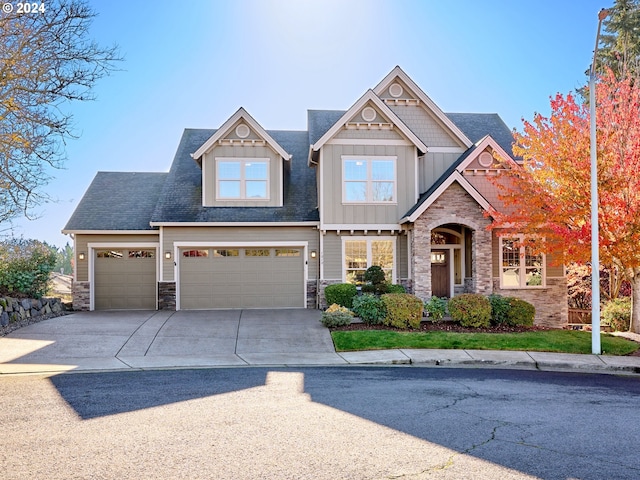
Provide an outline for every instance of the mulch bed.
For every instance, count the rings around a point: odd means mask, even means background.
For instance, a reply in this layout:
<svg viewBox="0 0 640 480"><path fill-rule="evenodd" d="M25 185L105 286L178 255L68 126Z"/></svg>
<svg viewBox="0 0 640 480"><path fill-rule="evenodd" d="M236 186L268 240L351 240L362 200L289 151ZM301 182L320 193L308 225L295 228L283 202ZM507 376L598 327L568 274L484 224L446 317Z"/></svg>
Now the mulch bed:
<svg viewBox="0 0 640 480"><path fill-rule="evenodd" d="M440 331L463 333L516 333L532 331L543 331L552 330L552 328L541 326L533 326L529 327L523 326L509 326L503 325L484 328L473 328L463 327L456 323L448 321L438 322L425 321L420 324L420 329L401 329L380 325L370 325L363 323L352 323L348 326L331 328L332 331L374 330L384 330L406 332L417 332Z"/></svg>

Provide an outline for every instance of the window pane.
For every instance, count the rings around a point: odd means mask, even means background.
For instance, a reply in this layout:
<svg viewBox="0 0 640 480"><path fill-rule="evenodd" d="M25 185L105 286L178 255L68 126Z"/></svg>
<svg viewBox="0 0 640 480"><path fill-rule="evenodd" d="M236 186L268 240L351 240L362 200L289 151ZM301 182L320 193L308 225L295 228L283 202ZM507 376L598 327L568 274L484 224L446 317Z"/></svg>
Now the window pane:
<svg viewBox="0 0 640 480"><path fill-rule="evenodd" d="M122 258L123 256L123 251L98 251L97 254L97 258Z"/></svg>
<svg viewBox="0 0 640 480"><path fill-rule="evenodd" d="M206 250L187 250L183 251L183 257L190 257L188 258L195 257L208 257L209 255L209 251L208 249Z"/></svg>
<svg viewBox="0 0 640 480"><path fill-rule="evenodd" d="M526 286L542 286L542 268L526 268Z"/></svg>
<svg viewBox="0 0 640 480"><path fill-rule="evenodd" d="M298 257L302 254L301 253L299 249L276 249L276 257Z"/></svg>
<svg viewBox="0 0 640 480"><path fill-rule="evenodd" d="M520 265L520 252L518 247L516 247L516 241L512 239L502 239L502 263L503 267L512 267Z"/></svg>
<svg viewBox="0 0 640 480"><path fill-rule="evenodd" d="M502 287L520 287L520 281L519 277L520 273L520 268L506 268L508 269L503 269L502 274Z"/></svg>
<svg viewBox="0 0 640 480"><path fill-rule="evenodd" d="M155 250L130 250L128 253L128 257L131 258L155 258Z"/></svg>
<svg viewBox="0 0 640 480"><path fill-rule="evenodd" d="M345 201L352 202L365 202L367 198L366 197L366 182L347 182L345 185Z"/></svg>
<svg viewBox="0 0 640 480"><path fill-rule="evenodd" d="M393 192L394 184L391 182L373 182L372 187L372 200L376 202L388 202L393 201Z"/></svg>
<svg viewBox="0 0 640 480"><path fill-rule="evenodd" d="M367 162L363 160L347 160L344 164L344 170L345 180L367 180Z"/></svg>
<svg viewBox="0 0 640 480"><path fill-rule="evenodd" d="M246 194L245 198L252 199L267 199L267 181L257 181L253 180L245 182Z"/></svg>
<svg viewBox="0 0 640 480"><path fill-rule="evenodd" d="M371 161L372 165L372 180L387 180L394 181L394 162L389 160L380 161L380 160Z"/></svg>
<svg viewBox="0 0 640 480"><path fill-rule="evenodd" d="M239 250L237 249L214 249L213 252L213 256L216 257L235 257L239 256Z"/></svg>
<svg viewBox="0 0 640 480"><path fill-rule="evenodd" d="M252 180L267 180L267 162L245 162L245 178Z"/></svg>
<svg viewBox="0 0 640 480"><path fill-rule="evenodd" d="M240 198L240 181L219 181L219 197L224 198Z"/></svg>
<svg viewBox="0 0 640 480"><path fill-rule="evenodd" d="M240 179L240 162L234 161L219 161L218 164L218 179Z"/></svg>
<svg viewBox="0 0 640 480"><path fill-rule="evenodd" d="M347 282L352 283L359 284L364 282L364 274L367 267L367 248L366 241L347 241L345 244L345 266Z"/></svg>
<svg viewBox="0 0 640 480"><path fill-rule="evenodd" d="M270 250L268 249L246 249L245 252L245 256L248 257L269 257L270 255Z"/></svg>
<svg viewBox="0 0 640 480"><path fill-rule="evenodd" d="M456 285L462 284L462 266L461 255L462 251L459 249L453 249L454 259L454 280Z"/></svg>
<svg viewBox="0 0 640 480"><path fill-rule="evenodd" d="M371 264L379 266L385 270L389 270L393 268L393 244L391 240L385 240L381 241L371 241L372 253L372 259Z"/></svg>

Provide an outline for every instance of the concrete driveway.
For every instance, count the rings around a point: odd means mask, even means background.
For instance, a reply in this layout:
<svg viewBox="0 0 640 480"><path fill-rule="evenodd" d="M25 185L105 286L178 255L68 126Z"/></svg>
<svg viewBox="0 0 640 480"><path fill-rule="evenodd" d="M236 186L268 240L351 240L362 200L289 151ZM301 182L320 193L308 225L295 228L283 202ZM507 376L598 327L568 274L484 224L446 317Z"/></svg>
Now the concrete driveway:
<svg viewBox="0 0 640 480"><path fill-rule="evenodd" d="M305 309L287 309L283 310L228 310L206 311L126 311L80 312L48 320L22 328L0 339L0 373L20 373L31 372L106 369L267 365L325 365L346 364L345 360L335 352L329 331L319 322L321 311Z"/></svg>

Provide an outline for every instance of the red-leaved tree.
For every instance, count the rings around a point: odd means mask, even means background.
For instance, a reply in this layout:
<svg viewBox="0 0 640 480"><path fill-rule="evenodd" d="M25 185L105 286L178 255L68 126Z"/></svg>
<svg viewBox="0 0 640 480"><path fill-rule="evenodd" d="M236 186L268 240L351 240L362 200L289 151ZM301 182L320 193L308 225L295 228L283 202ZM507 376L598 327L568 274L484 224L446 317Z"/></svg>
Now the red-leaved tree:
<svg viewBox="0 0 640 480"><path fill-rule="evenodd" d="M559 94L550 100L552 113L549 118L536 114L532 122L524 121L524 132L515 134L514 155L523 158L523 168L509 168L507 161L505 172L509 181L499 177L495 182L501 193L500 197L506 207L503 212L491 212L494 228L504 228L507 232L532 235L542 239L538 243L545 252L563 251L565 260L586 263L590 261L591 254L590 147L590 123L589 107L570 94L564 96ZM632 284L632 330L640 334L640 79L628 75L618 80L610 70L598 80L596 90L597 141L600 253L602 263L618 267Z"/></svg>

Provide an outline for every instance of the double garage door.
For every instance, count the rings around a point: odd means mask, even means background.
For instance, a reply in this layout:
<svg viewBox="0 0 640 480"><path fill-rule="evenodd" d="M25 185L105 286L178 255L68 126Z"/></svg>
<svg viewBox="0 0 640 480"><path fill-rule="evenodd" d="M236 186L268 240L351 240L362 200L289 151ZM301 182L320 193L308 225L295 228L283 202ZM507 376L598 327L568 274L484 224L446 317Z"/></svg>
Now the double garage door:
<svg viewBox="0 0 640 480"><path fill-rule="evenodd" d="M305 286L303 248L280 247L224 248L217 247L205 248L183 248L179 250L179 293L181 309L246 308L272 308L301 307L305 306Z"/></svg>
<svg viewBox="0 0 640 480"><path fill-rule="evenodd" d="M94 308L98 310L121 309L156 309L156 249L136 249L118 248L116 249L100 249L94 251Z"/></svg>

